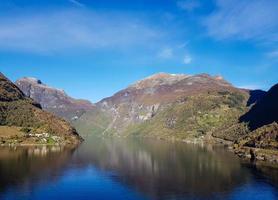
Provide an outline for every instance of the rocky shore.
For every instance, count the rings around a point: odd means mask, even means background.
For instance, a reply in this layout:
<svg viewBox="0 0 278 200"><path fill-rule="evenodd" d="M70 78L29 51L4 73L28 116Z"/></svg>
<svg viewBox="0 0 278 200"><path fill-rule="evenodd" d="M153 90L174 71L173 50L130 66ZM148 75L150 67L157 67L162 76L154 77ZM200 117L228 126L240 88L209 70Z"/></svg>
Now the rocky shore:
<svg viewBox="0 0 278 200"><path fill-rule="evenodd" d="M241 157L251 159L249 160L256 161L264 161L278 164L278 125L275 121L274 123L267 125L264 126L253 131L247 135L241 138L236 141L235 142L233 146L234 152Z"/></svg>

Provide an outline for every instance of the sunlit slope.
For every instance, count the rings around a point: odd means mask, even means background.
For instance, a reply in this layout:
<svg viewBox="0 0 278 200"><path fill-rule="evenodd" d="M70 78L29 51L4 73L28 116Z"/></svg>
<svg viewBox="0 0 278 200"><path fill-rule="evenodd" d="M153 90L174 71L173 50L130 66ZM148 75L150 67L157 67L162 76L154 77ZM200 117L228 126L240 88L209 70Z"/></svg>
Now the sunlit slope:
<svg viewBox="0 0 278 200"><path fill-rule="evenodd" d="M74 124L82 134L131 136L141 136L182 139L191 138L200 138L210 135L216 131L221 131L232 124L237 123L238 118L247 110L246 106L249 95L248 91L235 88L221 77L217 76L211 76L207 74L199 74L194 76L181 74L180 75L160 73L146 78L135 83L111 96L102 100L96 104L96 109L86 113L79 119Z"/></svg>

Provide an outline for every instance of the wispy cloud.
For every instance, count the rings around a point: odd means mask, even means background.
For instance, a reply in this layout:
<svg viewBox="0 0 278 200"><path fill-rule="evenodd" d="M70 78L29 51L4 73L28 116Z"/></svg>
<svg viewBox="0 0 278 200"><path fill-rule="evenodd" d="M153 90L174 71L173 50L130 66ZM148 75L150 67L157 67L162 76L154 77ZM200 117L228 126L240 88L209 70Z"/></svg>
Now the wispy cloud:
<svg viewBox="0 0 278 200"><path fill-rule="evenodd" d="M121 49L129 47L147 46L158 45L163 40L162 37L163 31L159 30L148 25L145 22L138 19L133 19L132 17L114 13L98 13L90 11L85 11L66 10L58 12L45 12L41 14L35 13L28 15L9 16L0 18L0 49L4 50L21 51L27 51L37 53L49 52L74 49L78 48L101 49L99 48Z"/></svg>
<svg viewBox="0 0 278 200"><path fill-rule="evenodd" d="M77 0L70 0L68 1L76 6L81 7L85 7L85 4L84 4Z"/></svg>
<svg viewBox="0 0 278 200"><path fill-rule="evenodd" d="M189 43L189 41L185 41L187 42L184 42L178 45L178 48L182 49L187 47Z"/></svg>
<svg viewBox="0 0 278 200"><path fill-rule="evenodd" d="M188 54L184 56L183 61L184 64L190 64L192 61L192 57Z"/></svg>
<svg viewBox="0 0 278 200"><path fill-rule="evenodd" d="M241 85L237 87L239 88L253 90L260 89L264 88L260 85L256 84L249 84L245 85Z"/></svg>
<svg viewBox="0 0 278 200"><path fill-rule="evenodd" d="M163 48L158 54L158 57L165 59L168 59L173 57L173 49L168 47L167 48Z"/></svg>
<svg viewBox="0 0 278 200"><path fill-rule="evenodd" d="M276 0L259 0L255 1L249 0L216 0L216 4L217 8L210 16L206 16L204 23L207 28L209 35L217 39L251 39L256 40L262 42L278 42L278 1Z"/></svg>
<svg viewBox="0 0 278 200"><path fill-rule="evenodd" d="M200 7L201 5L201 3L197 0L180 0L182 1L178 1L177 4L177 5L180 9L188 11L192 11Z"/></svg>
<svg viewBox="0 0 278 200"><path fill-rule="evenodd" d="M193 60L191 55L189 53L187 49L184 48L188 45L187 41L186 43L182 43L182 45L174 45L170 47L163 48L157 53L158 58L165 60L170 60L179 62L185 64L190 64L192 61Z"/></svg>

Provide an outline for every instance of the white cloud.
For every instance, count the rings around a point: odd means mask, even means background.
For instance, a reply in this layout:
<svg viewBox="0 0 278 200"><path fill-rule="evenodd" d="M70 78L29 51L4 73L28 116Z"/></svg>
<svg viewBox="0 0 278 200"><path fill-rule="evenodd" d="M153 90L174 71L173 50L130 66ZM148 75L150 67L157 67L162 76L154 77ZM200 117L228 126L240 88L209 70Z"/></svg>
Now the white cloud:
<svg viewBox="0 0 278 200"><path fill-rule="evenodd" d="M197 0L182 0L184 1L179 1L178 0L177 5L180 9L188 11L192 11L200 7L201 5L199 1Z"/></svg>
<svg viewBox="0 0 278 200"><path fill-rule="evenodd" d="M190 64L192 61L192 57L189 55L185 55L183 59L183 63L186 64Z"/></svg>
<svg viewBox="0 0 278 200"><path fill-rule="evenodd" d="M75 5L79 7L85 7L85 5L79 1L77 0L70 0L68 1Z"/></svg>
<svg viewBox="0 0 278 200"><path fill-rule="evenodd" d="M230 38L235 39L254 39L258 41L265 42L278 42L278 0L258 0L254 1L250 0L216 0L217 9L209 16L206 16L204 23L207 28L209 35L217 39L226 39Z"/></svg>
<svg viewBox="0 0 278 200"><path fill-rule="evenodd" d="M191 56L188 52L188 51L184 49L187 44L188 43L183 43L181 47L181 45L174 45L171 47L164 48L159 51L157 55L160 58L165 59L169 59L174 60L178 62L182 59L182 62L185 64L190 64L192 61L193 60Z"/></svg>
<svg viewBox="0 0 278 200"><path fill-rule="evenodd" d="M178 45L178 48L182 49L188 46L189 42L190 41L187 41Z"/></svg>
<svg viewBox="0 0 278 200"><path fill-rule="evenodd" d="M173 49L171 48L166 48L162 49L158 54L158 57L165 59L168 59L173 57Z"/></svg>
<svg viewBox="0 0 278 200"><path fill-rule="evenodd" d="M259 85L255 84L250 84L246 85L241 85L237 87L239 88L253 90L259 89L263 88Z"/></svg>
<svg viewBox="0 0 278 200"><path fill-rule="evenodd" d="M64 10L64 11L36 13L27 15L8 16L0 18L0 49L4 50L21 51L36 53L42 53L55 52L63 50L76 50L77 48L90 49L98 49L103 48L116 49L118 50L133 47L145 47L154 46L157 48L161 46L164 40L163 32L136 18L119 13L103 13L86 11Z"/></svg>

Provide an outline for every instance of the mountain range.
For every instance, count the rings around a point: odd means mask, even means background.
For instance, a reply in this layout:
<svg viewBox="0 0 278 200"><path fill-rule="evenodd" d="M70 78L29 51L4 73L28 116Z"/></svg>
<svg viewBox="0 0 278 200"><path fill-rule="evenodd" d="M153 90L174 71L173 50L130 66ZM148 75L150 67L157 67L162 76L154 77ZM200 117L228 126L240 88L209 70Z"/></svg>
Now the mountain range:
<svg viewBox="0 0 278 200"><path fill-rule="evenodd" d="M11 92L15 96L19 95L32 100L32 105L37 106L41 105L43 109L63 118L70 122L83 137L91 135L99 136L142 137L156 138L170 140L178 140L186 142L221 142L233 144L234 151L241 156L251 158L255 157L259 160L270 160L278 162L277 152L278 148L278 127L277 122L278 111L277 107L278 93L278 85L274 85L269 91L240 89L234 86L220 76L213 76L206 74L192 75L159 73L138 81L113 95L93 104L85 100L77 100L67 95L64 91L48 86L38 79L34 78L23 78L16 81L17 87L21 89L21 93Z"/></svg>

